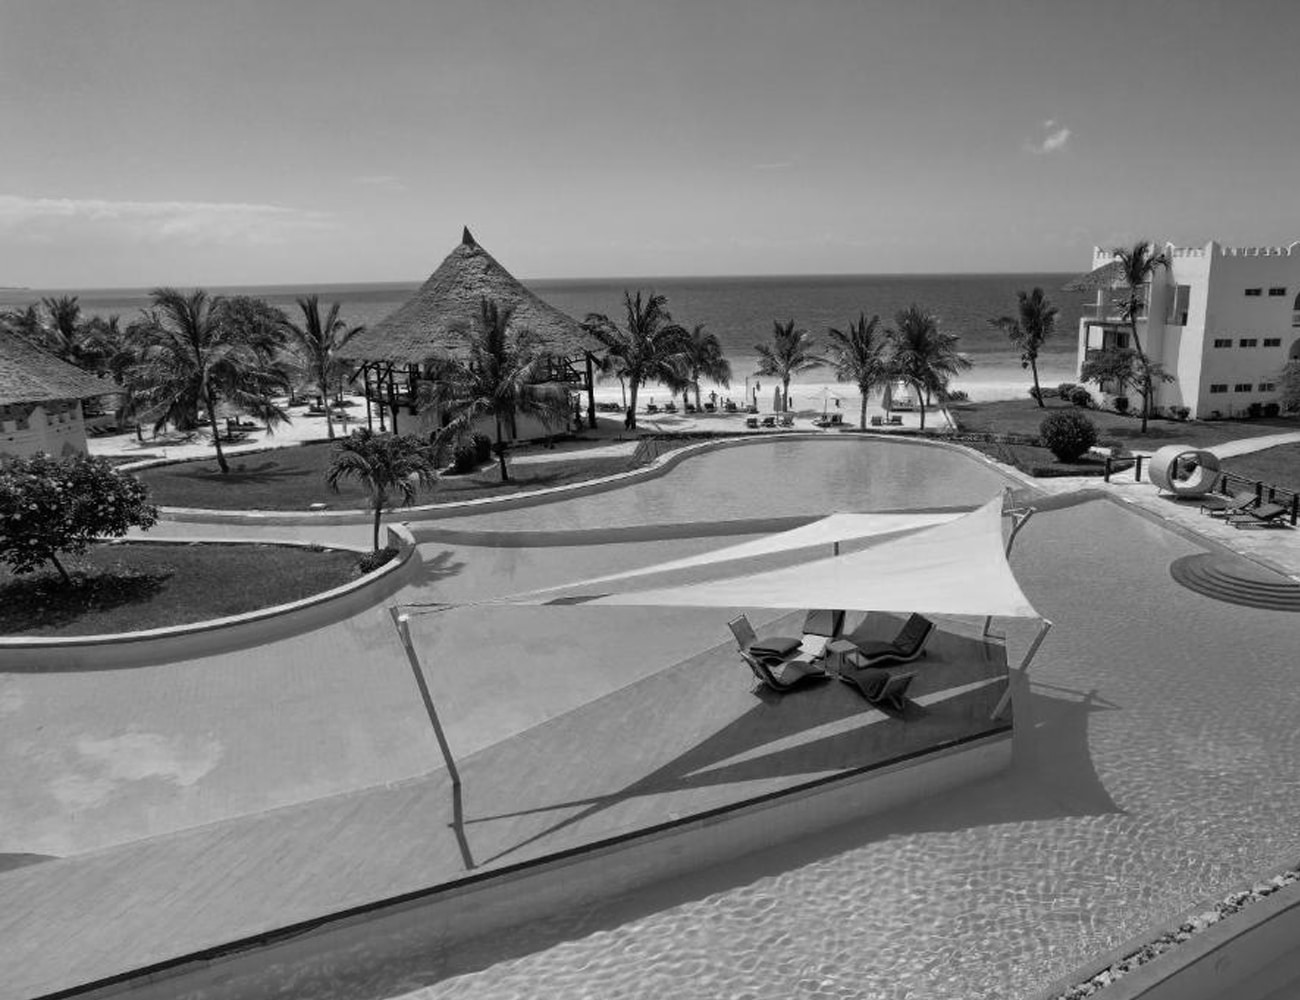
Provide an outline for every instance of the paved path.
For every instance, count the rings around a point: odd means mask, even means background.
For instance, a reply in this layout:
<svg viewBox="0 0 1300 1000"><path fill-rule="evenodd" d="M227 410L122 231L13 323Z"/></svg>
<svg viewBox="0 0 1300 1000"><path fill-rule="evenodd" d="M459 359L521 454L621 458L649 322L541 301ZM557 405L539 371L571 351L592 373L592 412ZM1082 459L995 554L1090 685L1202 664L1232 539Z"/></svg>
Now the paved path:
<svg viewBox="0 0 1300 1000"><path fill-rule="evenodd" d="M1282 445L1300 442L1300 432L1288 432L1277 434L1243 438L1212 446L1206 449L1220 458L1234 457L1255 452Z"/></svg>

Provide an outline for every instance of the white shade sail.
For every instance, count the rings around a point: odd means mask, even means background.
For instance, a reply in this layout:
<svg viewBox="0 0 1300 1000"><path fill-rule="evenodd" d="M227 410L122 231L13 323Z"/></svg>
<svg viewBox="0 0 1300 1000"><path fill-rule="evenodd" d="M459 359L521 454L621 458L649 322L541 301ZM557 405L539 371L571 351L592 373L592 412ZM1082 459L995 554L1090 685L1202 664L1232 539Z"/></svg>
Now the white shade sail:
<svg viewBox="0 0 1300 1000"><path fill-rule="evenodd" d="M778 568L758 568L743 556L737 561L734 550L753 549L803 531L805 539L827 531L826 519L788 533L731 548L732 558L717 559L729 550L636 571L504 599L507 603L550 603L635 606L739 607L795 609L832 608L976 616L1040 617L1022 592L1006 561L1002 528L1002 499L996 498L973 512L885 539L860 550L836 556L826 555L824 547L802 548L798 561ZM711 556L714 568L727 571L709 579L663 586L661 573L682 573ZM788 547L768 551L794 551Z"/></svg>

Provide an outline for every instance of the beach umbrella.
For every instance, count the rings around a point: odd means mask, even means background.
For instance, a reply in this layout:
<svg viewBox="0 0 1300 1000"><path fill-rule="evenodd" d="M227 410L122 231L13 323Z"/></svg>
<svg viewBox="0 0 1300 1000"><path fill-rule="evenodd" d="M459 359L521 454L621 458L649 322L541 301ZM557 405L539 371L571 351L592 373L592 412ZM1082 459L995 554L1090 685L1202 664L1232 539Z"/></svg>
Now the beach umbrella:
<svg viewBox="0 0 1300 1000"><path fill-rule="evenodd" d="M774 394L773 412L784 412L783 399L781 386L778 384L775 389Z"/></svg>

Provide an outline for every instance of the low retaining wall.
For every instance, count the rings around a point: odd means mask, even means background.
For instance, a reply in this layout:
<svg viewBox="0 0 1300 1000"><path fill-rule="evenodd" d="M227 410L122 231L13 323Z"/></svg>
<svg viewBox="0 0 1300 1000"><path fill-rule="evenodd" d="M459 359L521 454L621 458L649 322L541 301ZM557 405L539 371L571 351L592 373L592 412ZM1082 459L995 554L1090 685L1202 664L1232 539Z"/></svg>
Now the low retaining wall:
<svg viewBox="0 0 1300 1000"><path fill-rule="evenodd" d="M0 671L81 670L132 667L199 657L270 642L337 622L382 601L408 583L422 562L414 538L404 525L387 525L387 545L398 549L398 554L379 569L340 586L297 601L219 619L129 633L64 637L0 637ZM289 541L211 539L212 544L277 544L307 547L317 543ZM133 540L131 544L205 544L201 538L173 541ZM360 556L367 550L353 548Z"/></svg>
<svg viewBox="0 0 1300 1000"><path fill-rule="evenodd" d="M532 862L492 871L264 935L64 994L91 997L128 996L145 1000L160 1000L199 990L216 1000L251 1000L278 993L311 968L319 968L342 955L363 955L367 966L378 966L413 952L429 954L466 940L546 917L564 909L607 898L795 840L960 787L1002 771L1010 765L1013 739L1009 729L906 759L705 814L669 821L657 827Z"/></svg>

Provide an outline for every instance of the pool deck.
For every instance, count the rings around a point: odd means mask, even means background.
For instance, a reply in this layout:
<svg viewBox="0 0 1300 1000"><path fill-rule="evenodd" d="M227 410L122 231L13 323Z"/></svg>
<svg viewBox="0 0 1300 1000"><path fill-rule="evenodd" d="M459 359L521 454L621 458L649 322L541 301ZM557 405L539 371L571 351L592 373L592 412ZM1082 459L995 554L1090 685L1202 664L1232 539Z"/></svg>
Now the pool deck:
<svg viewBox="0 0 1300 1000"><path fill-rule="evenodd" d="M0 875L0 997L29 998L75 987L341 911L610 840L834 777L842 777L1009 728L1009 718L990 720L1007 683L1002 644L986 643L955 628L935 636L910 691L913 701L902 714L873 709L846 685L831 680L787 697L750 688L734 650L722 645L650 675L467 756L461 761L463 816L455 814L450 780L445 769L386 786L320 799L13 870ZM773 627L798 630L798 615L778 620Z"/></svg>

